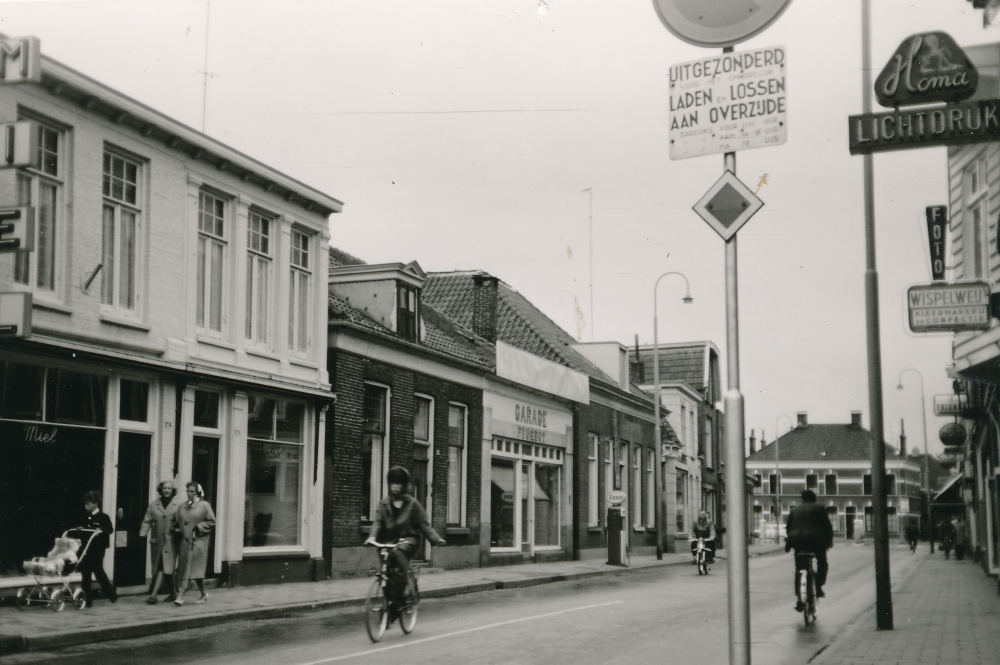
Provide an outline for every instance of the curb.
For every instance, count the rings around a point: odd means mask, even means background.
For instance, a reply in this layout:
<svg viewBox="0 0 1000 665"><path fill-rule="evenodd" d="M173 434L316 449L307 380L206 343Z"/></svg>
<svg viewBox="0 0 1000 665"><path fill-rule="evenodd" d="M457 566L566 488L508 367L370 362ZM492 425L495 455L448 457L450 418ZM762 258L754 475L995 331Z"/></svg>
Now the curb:
<svg viewBox="0 0 1000 665"><path fill-rule="evenodd" d="M71 646L126 639L133 639L241 621L253 621L280 618L296 613L362 606L365 600L363 596L336 599L308 601L272 606L230 610L193 616L163 619L31 636L23 635L0 635L0 656L33 651L41 651ZM477 582L421 591L422 598L440 598L487 591L522 588L553 583L629 573L670 566L690 565L687 560L666 562L659 561L636 567L615 567L604 570L583 571L574 573L558 573L520 579ZM781 549L749 555L751 558L783 553ZM718 554L716 559L725 560L724 554Z"/></svg>

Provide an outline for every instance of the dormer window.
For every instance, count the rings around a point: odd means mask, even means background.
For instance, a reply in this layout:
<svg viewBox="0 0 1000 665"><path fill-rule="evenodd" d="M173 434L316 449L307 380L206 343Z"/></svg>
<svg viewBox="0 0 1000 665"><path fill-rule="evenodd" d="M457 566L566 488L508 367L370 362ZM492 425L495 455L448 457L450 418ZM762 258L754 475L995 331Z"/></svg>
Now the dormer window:
<svg viewBox="0 0 1000 665"><path fill-rule="evenodd" d="M418 337L418 290L414 287L400 282L397 286L397 333L402 337L410 341L416 341Z"/></svg>

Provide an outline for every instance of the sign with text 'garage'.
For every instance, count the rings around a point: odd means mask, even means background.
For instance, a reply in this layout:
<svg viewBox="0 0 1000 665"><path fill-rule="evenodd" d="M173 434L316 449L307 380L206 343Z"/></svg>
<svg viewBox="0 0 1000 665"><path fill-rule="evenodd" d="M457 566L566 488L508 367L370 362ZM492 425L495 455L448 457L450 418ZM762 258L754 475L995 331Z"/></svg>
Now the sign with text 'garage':
<svg viewBox="0 0 1000 665"><path fill-rule="evenodd" d="M914 332L948 332L989 329L990 323L990 290L987 282L964 282L962 283L921 285L910 287L907 293L910 329Z"/></svg>
<svg viewBox="0 0 1000 665"><path fill-rule="evenodd" d="M729 53L670 66L670 159L675 160L705 155L780 145L787 141L786 102L786 50L779 46L749 51Z"/></svg>

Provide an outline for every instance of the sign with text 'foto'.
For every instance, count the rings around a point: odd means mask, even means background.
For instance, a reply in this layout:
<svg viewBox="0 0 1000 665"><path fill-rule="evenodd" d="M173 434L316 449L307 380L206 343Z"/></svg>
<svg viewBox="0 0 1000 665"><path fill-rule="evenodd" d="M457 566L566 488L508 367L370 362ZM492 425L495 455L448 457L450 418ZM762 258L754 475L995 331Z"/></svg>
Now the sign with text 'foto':
<svg viewBox="0 0 1000 665"><path fill-rule="evenodd" d="M997 141L1000 136L1000 99L990 99L950 104L945 106L899 110L849 116L849 149L851 155L940 146L952 146Z"/></svg>
<svg viewBox="0 0 1000 665"><path fill-rule="evenodd" d="M926 210L931 268L933 281L942 281L945 276L944 254L945 232L948 221L947 212L947 206L928 206Z"/></svg>
<svg viewBox="0 0 1000 665"><path fill-rule="evenodd" d="M786 100L786 52L783 46L778 46L750 51L729 53L670 66L670 159L677 160L706 155L781 145L787 141Z"/></svg>
<svg viewBox="0 0 1000 665"><path fill-rule="evenodd" d="M990 289L986 282L977 281L960 283L919 285L908 288L907 301L909 313L909 326L912 332L950 332L988 329L990 325Z"/></svg>

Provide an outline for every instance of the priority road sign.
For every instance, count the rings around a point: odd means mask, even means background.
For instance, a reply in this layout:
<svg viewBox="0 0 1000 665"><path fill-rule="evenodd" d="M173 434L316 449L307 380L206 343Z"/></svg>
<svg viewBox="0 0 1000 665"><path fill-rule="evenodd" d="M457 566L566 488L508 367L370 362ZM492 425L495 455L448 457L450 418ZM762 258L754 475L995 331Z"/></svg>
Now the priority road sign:
<svg viewBox="0 0 1000 665"><path fill-rule="evenodd" d="M693 207L694 211L712 227L727 242L764 204L752 191L728 170L723 175Z"/></svg>

